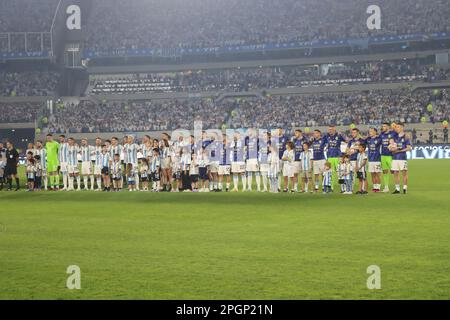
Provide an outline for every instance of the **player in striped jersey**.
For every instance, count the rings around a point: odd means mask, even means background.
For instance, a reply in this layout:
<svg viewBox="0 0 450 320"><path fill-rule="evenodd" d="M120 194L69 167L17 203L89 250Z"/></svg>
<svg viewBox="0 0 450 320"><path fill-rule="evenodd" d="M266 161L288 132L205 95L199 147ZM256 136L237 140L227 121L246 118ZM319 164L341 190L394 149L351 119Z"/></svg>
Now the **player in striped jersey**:
<svg viewBox="0 0 450 320"><path fill-rule="evenodd" d="M152 192L159 192L160 190L160 169L161 165L160 160L159 149L154 147L153 152L152 160L150 164L150 170L152 177Z"/></svg>
<svg viewBox="0 0 450 320"><path fill-rule="evenodd" d="M69 181L67 191L73 191L74 189L74 180L76 177L77 181L77 191L81 191L81 181L79 171L78 163L78 159L79 149L75 142L74 138L70 137L68 140L68 165Z"/></svg>
<svg viewBox="0 0 450 320"><path fill-rule="evenodd" d="M322 182L323 189L323 193L326 194L332 192L332 178L333 174L332 165L331 163L327 161L324 166L323 179L323 184Z"/></svg>
<svg viewBox="0 0 450 320"><path fill-rule="evenodd" d="M213 131L210 138L210 142L206 148L209 161L208 170L210 182L209 187L210 191L218 192L218 175L220 159L220 151L221 143L217 139L217 134Z"/></svg>
<svg viewBox="0 0 450 320"><path fill-rule="evenodd" d="M41 170L41 181L44 185L44 188L47 192L48 188L47 169L46 155L46 151L41 140L37 140L36 145L35 156L39 156L40 166Z"/></svg>
<svg viewBox="0 0 450 320"><path fill-rule="evenodd" d="M81 144L80 149L82 165L81 166L81 174L83 177L84 186L84 190L88 190L88 179L90 176L91 186L91 190L94 190L94 176L92 168L92 154L94 151L92 146L88 145L88 141L85 137L81 140Z"/></svg>
<svg viewBox="0 0 450 320"><path fill-rule="evenodd" d="M270 133L267 131L261 131L259 141L258 155L258 159L260 174L263 184L263 188L262 192L267 192L268 190L267 186L267 182L269 167L268 160L269 148L271 144L270 137Z"/></svg>
<svg viewBox="0 0 450 320"><path fill-rule="evenodd" d="M113 156L114 160L111 166L111 171L113 183L113 187L115 192L122 190L123 186L123 175L122 164L120 158L120 154L116 154Z"/></svg>
<svg viewBox="0 0 450 320"><path fill-rule="evenodd" d="M227 135L223 133L222 138L220 154L219 171L218 170L219 180L219 191L223 191L223 181L225 176L226 182L225 180L226 186L226 192L228 192L230 188L231 182L231 163L229 155L229 151L230 152L228 148L229 146L227 142Z"/></svg>
<svg viewBox="0 0 450 320"><path fill-rule="evenodd" d="M58 158L60 166L60 172L62 173L63 183L63 189L60 190L67 190L68 186L68 144L65 140L65 136L60 134L59 139L59 143Z"/></svg>
<svg viewBox="0 0 450 320"><path fill-rule="evenodd" d="M172 191L172 185L175 173L173 169L177 170L179 168L179 164L180 146L184 144L183 141L183 136L180 136L178 144L172 148L168 140L160 140L159 143L160 158L161 166L160 183L165 191ZM178 186L180 182L180 175L178 175L176 181L177 179L177 187L176 192L178 190Z"/></svg>
<svg viewBox="0 0 450 320"><path fill-rule="evenodd" d="M313 153L311 149L309 148L309 144L306 140L303 144L303 150L300 155L301 171L301 176L304 186L303 188L302 186L302 192L308 192L309 187L311 188L311 192L313 192L312 184L313 172Z"/></svg>
<svg viewBox="0 0 450 320"><path fill-rule="evenodd" d="M95 145L92 150L93 150L91 161L92 159L94 163L94 175L96 179L97 187L97 189L94 189L94 185L92 183L91 188L91 190L100 191L102 190L102 139L98 137L97 137L95 141Z"/></svg>
<svg viewBox="0 0 450 320"><path fill-rule="evenodd" d="M260 176L258 160L258 138L254 129L248 129L248 135L245 139L246 153L246 161L247 183L247 191L252 191L253 173L255 174L255 178L257 186L257 191L260 192Z"/></svg>
<svg viewBox="0 0 450 320"><path fill-rule="evenodd" d="M122 145L119 144L119 141L117 137L112 137L111 141L110 152L111 159L112 158L117 154L121 155L122 153Z"/></svg>
<svg viewBox="0 0 450 320"><path fill-rule="evenodd" d="M247 180L245 176L245 149L244 151L245 144L240 134L236 132L231 143L230 142L231 171L233 175L233 192L237 192L238 190L239 177L240 175L242 180L243 190L241 191L246 191L246 184Z"/></svg>
<svg viewBox="0 0 450 320"><path fill-rule="evenodd" d="M151 159L153 147L151 137L147 135L146 134L143 138L142 145L141 143L140 149L143 156L148 161Z"/></svg>
<svg viewBox="0 0 450 320"><path fill-rule="evenodd" d="M137 169L138 168L138 164L137 153L139 147L138 146L135 142L135 138L131 135L130 134L127 138L127 142L124 146L125 165L126 164L131 164L133 168ZM139 191L139 174L138 170L133 170L135 175L134 180L136 183L136 190Z"/></svg>
<svg viewBox="0 0 450 320"><path fill-rule="evenodd" d="M360 143L358 146L359 153L358 151L355 169L357 176L359 180L359 190L356 194L367 194L368 185L367 180L367 168L368 158L366 152L366 146L364 143Z"/></svg>

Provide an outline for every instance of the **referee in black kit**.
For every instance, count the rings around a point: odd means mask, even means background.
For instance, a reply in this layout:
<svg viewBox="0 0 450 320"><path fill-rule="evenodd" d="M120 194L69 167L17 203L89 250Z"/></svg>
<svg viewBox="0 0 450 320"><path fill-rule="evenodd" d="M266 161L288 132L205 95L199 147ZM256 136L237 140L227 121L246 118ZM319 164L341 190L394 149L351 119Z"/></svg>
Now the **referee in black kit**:
<svg viewBox="0 0 450 320"><path fill-rule="evenodd" d="M6 159L5 176L7 177L8 187L8 191L12 191L12 179L14 178L16 183L16 187L15 191L18 191L20 187L18 174L17 170L19 163L19 154L11 142L7 142L6 147L7 147L6 154Z"/></svg>

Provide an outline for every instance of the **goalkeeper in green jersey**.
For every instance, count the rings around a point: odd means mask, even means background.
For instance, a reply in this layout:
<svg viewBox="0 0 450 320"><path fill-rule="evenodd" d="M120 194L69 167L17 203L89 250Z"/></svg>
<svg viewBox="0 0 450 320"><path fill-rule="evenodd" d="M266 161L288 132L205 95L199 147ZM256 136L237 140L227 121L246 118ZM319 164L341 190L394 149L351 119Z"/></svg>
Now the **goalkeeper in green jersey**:
<svg viewBox="0 0 450 320"><path fill-rule="evenodd" d="M47 141L45 146L46 152L47 169L47 173L49 180L50 190L55 190L55 191L59 189L60 179L58 170L59 166L58 155L59 143L53 140L53 135L48 133L47 137Z"/></svg>

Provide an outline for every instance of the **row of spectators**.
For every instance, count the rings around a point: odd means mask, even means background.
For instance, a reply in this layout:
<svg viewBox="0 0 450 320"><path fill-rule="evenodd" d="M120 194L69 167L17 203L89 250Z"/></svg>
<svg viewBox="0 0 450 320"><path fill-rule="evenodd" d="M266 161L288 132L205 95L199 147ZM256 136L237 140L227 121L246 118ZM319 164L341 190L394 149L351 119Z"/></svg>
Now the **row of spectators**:
<svg viewBox="0 0 450 320"><path fill-rule="evenodd" d="M0 123L25 123L34 122L37 118L43 111L43 107L42 103L0 103Z"/></svg>
<svg viewBox="0 0 450 320"><path fill-rule="evenodd" d="M255 89L266 89L288 87L296 87L320 84L338 84L416 80L433 81L450 79L450 70L439 69L435 66L425 66L418 64L415 60L409 61L400 61L378 62L315 66L262 67L258 68L214 70L197 70L165 74L139 74L132 76L114 76L107 78L92 78L90 93L95 94L116 94L162 92L180 92L217 91L240 92ZM317 81L327 81L321 83Z"/></svg>
<svg viewBox="0 0 450 320"><path fill-rule="evenodd" d="M196 100L138 101L131 103L103 103L83 102L78 105L68 105L57 110L49 119L49 132L113 132L192 129L195 120L203 120L203 128L220 128L224 125L233 128L249 127L268 128L279 126L287 128L308 126L312 127L333 124L341 125L360 124L380 125L384 121L401 121L407 123L417 123L425 121L436 122L449 118L450 92L418 91L412 93L406 89L365 92L310 94L291 96L274 96L261 99L237 99L217 101L211 100ZM432 112L427 111L427 106L431 103L433 108Z"/></svg>
<svg viewBox="0 0 450 320"><path fill-rule="evenodd" d="M12 0L14 1L0 0L0 32L49 32L51 27L52 22L59 0Z"/></svg>
<svg viewBox="0 0 450 320"><path fill-rule="evenodd" d="M174 100L170 101L140 101L129 103L104 103L98 104L88 101L84 101L77 105L67 105L63 108L57 109L49 118L49 132L69 132L73 133L88 132L127 132L169 130L175 128L183 128L192 127L195 120L202 120L205 127L214 127L219 123L224 123L231 111L233 104L217 104L209 100L199 100L181 101Z"/></svg>
<svg viewBox="0 0 450 320"><path fill-rule="evenodd" d="M377 34L390 35L449 31L450 4L448 0L378 0L375 4L381 8L381 30L368 30L366 22L369 15L366 11L369 5L374 4L372 0L232 0L219 0L95 0L82 16L88 18L86 27L88 36L87 47L94 50L191 47L209 47L295 41L364 37ZM59 0L17 0L11 1L1 0L0 5L0 32L49 32ZM22 48L24 41L19 38L13 40L12 49L16 51L16 44ZM29 45L39 47L40 41L38 34L36 40L28 39ZM4 48L5 40L0 37L0 48Z"/></svg>
<svg viewBox="0 0 450 320"><path fill-rule="evenodd" d="M51 71L37 71L15 72L10 72L0 71L0 96L50 96L54 95L60 76L59 73Z"/></svg>
<svg viewBox="0 0 450 320"><path fill-rule="evenodd" d="M386 121L399 121L407 123L419 123L423 121L437 122L449 118L449 112L450 96L447 90L437 95L431 91L417 91L412 93L406 89L388 90L366 92L358 92L322 94L313 94L293 96L280 96L254 101L243 101L236 110L235 116L231 120L231 126L235 128L253 126L263 128L277 126L285 127L318 126L334 124L339 125L361 124L372 125L379 125ZM431 113L427 111L427 106L431 103L434 109Z"/></svg>
<svg viewBox="0 0 450 320"><path fill-rule="evenodd" d="M191 47L209 47L311 40L367 37L371 35L388 35L422 33L441 31L450 31L449 19L450 15L450 5L448 0L379 0L374 3L372 0L299 0L181 0L95 0L88 22L88 36L87 47L96 50ZM366 11L371 4L377 4L381 9L381 30L368 30L367 22L369 15Z"/></svg>

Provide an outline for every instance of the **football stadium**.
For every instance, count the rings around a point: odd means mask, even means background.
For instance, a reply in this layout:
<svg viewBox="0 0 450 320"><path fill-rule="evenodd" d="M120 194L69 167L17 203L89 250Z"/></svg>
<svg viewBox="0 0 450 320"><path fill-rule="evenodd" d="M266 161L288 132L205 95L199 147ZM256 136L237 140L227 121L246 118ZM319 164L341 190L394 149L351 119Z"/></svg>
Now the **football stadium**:
<svg viewBox="0 0 450 320"><path fill-rule="evenodd" d="M365 300L448 300L450 296L450 145L447 138L450 114L450 0L127 0L0 0L0 300ZM227 308L225 314L271 314L271 307L235 307ZM182 315L203 311L181 309Z"/></svg>

